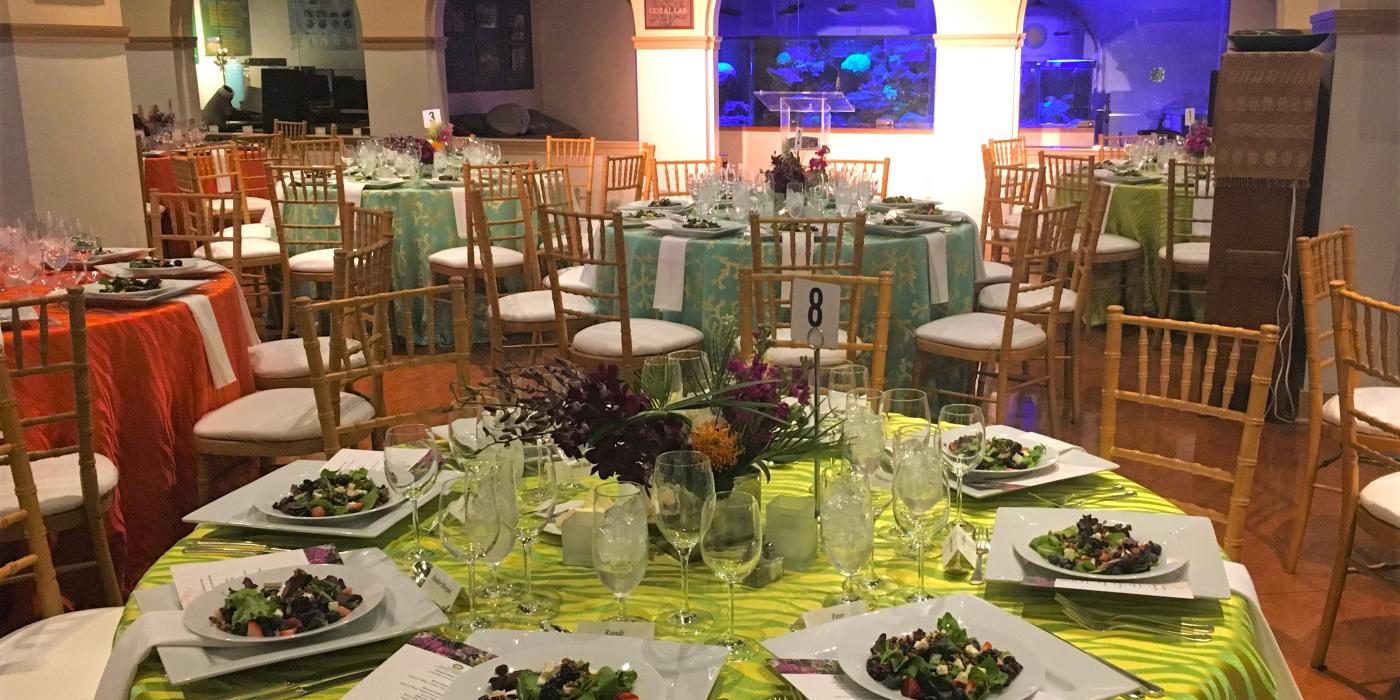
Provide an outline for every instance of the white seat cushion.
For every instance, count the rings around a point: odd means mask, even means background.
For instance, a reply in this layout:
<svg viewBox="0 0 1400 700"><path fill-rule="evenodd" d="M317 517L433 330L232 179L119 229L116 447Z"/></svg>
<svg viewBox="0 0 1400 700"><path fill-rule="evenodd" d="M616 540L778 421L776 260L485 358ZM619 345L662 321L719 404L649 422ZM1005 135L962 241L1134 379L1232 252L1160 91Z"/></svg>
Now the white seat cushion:
<svg viewBox="0 0 1400 700"><path fill-rule="evenodd" d="M246 238L242 241L241 250L242 258L264 257L280 255L280 246L276 241L256 238ZM218 241L213 243L212 248L214 260L231 260L233 256L233 241ZM204 246L199 246L193 253L194 257L205 257Z"/></svg>
<svg viewBox="0 0 1400 700"><path fill-rule="evenodd" d="M1005 282L1010 282L1012 275L1012 270L1011 266L1004 263L992 261L983 261L984 275L978 282L985 284L991 284Z"/></svg>
<svg viewBox="0 0 1400 700"><path fill-rule="evenodd" d="M1142 249L1141 243L1130 238L1114 234L1102 233L1097 240L1096 253L1101 254L1120 254ZM1077 249L1080 244L1081 235L1075 234L1072 245Z"/></svg>
<svg viewBox="0 0 1400 700"><path fill-rule="evenodd" d="M100 679L112 651L112 640L123 612L122 607L105 607L68 613L35 622L0 639L0 698L44 698L48 700L90 700L96 696Z"/></svg>
<svg viewBox="0 0 1400 700"><path fill-rule="evenodd" d="M983 309L1001 312L1006 310L1010 287L1010 283L1001 283L988 286L982 289L978 297L978 306ZM1048 304L1053 296L1053 290L1049 288L1042 288L1018 294L1018 309L1026 309L1043 304ZM1062 290L1059 307L1060 311L1066 313L1073 313L1076 297L1074 290Z"/></svg>
<svg viewBox="0 0 1400 700"><path fill-rule="evenodd" d="M260 213L269 209L272 206L269 199L258 197L249 196L245 198L245 210L251 213L256 212ZM226 211L232 209L234 202L231 198L222 200L220 206Z"/></svg>
<svg viewBox="0 0 1400 700"><path fill-rule="evenodd" d="M1359 496L1359 503L1361 507L1377 518L1395 527L1400 528L1400 473L1390 473L1374 480L1361 489Z"/></svg>
<svg viewBox="0 0 1400 700"><path fill-rule="evenodd" d="M258 391L249 394L204 415L194 426L194 434L201 438L237 441L286 442L318 438L321 434L313 391L309 388L281 388ZM340 420L342 425L372 419L375 414L373 406L364 398L354 394L340 393Z"/></svg>
<svg viewBox="0 0 1400 700"><path fill-rule="evenodd" d="M1390 387L1358 387L1353 394L1354 407L1358 410L1394 426L1400 426L1400 388ZM1334 396L1323 404L1322 414L1324 421L1340 426L1341 419L1340 397ZM1367 422L1358 419L1356 427L1358 432L1379 435L1391 435Z"/></svg>
<svg viewBox="0 0 1400 700"><path fill-rule="evenodd" d="M765 361L771 364L788 367L800 367L804 361L810 361L813 354L811 348L799 347L773 347L768 350L764 357ZM846 351L828 350L822 357L821 366L835 366L846 362ZM774 334L774 339L784 341L791 340L791 328L778 328ZM846 342L848 335L846 331L838 329L837 336L837 342L842 343Z"/></svg>
<svg viewBox="0 0 1400 700"><path fill-rule="evenodd" d="M1175 264L1201 267L1207 267L1209 263L1210 242L1186 242L1173 245L1173 255ZM1159 260L1167 260L1167 250L1165 246L1158 251Z"/></svg>
<svg viewBox="0 0 1400 700"><path fill-rule="evenodd" d="M558 272L561 288L568 291L594 291L594 288L585 283L584 276L584 272L587 266L575 266L561 269ZM544 276L543 283L546 288L551 287L551 280L549 276Z"/></svg>
<svg viewBox="0 0 1400 700"><path fill-rule="evenodd" d="M273 240L275 238L273 227L262 223L247 223L238 227L239 232L244 240L255 239ZM224 236L232 236L236 227L231 226L222 229L220 233Z"/></svg>
<svg viewBox="0 0 1400 700"><path fill-rule="evenodd" d="M321 248L308 251L291 256L288 261L289 269L295 272L329 274L334 271L334 255L336 248Z"/></svg>
<svg viewBox="0 0 1400 700"><path fill-rule="evenodd" d="M555 317L554 303L551 290L537 290L506 295L499 298L500 315L502 320L517 323L534 323L552 321ZM563 293L562 302L567 310L577 313L594 313L596 307L590 299L575 294Z"/></svg>
<svg viewBox="0 0 1400 700"><path fill-rule="evenodd" d="M255 377L266 379L289 379L307 377L311 374L302 338L291 338L260 343L248 348L248 353ZM330 337L319 337L320 352L323 362L328 364L330 355ZM362 353L356 353L350 357L351 367L362 367L366 363ZM352 340L346 340L351 348L357 347L359 342Z"/></svg>
<svg viewBox="0 0 1400 700"><path fill-rule="evenodd" d="M83 499L77 453L30 462L35 481L42 514L47 516L81 508ZM101 454L94 454L94 458L99 494L106 495L117 486L118 474L113 462ZM3 467L0 471L0 516L19 510L11 469Z"/></svg>
<svg viewBox="0 0 1400 700"><path fill-rule="evenodd" d="M915 330L917 339L975 349L997 349L1001 347L1005 317L1000 314L975 312L954 315L926 323ZM1016 318L1013 326L1012 349L1025 349L1044 343L1046 339L1043 329L1035 324Z"/></svg>
<svg viewBox="0 0 1400 700"><path fill-rule="evenodd" d="M437 251L429 256L430 263L465 269L468 264L469 246L463 246ZM491 250L493 266L499 268L517 267L523 265L524 259L523 253L509 248L492 246ZM483 267L480 255L473 253L472 264L477 268Z"/></svg>
<svg viewBox="0 0 1400 700"><path fill-rule="evenodd" d="M656 355L694 346L700 343L704 337L701 331L686 325L656 319L634 318L630 320L632 351L633 356ZM579 352L595 356L622 357L621 322L612 321L591 326L579 331L572 340L572 347Z"/></svg>

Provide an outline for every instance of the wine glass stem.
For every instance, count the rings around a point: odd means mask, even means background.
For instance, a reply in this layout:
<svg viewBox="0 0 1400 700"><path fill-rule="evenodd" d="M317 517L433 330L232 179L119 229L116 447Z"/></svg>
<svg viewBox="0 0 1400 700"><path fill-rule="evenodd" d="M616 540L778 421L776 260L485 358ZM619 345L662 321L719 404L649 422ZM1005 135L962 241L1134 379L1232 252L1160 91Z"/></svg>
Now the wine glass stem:
<svg viewBox="0 0 1400 700"><path fill-rule="evenodd" d="M924 547L923 538L919 537L916 541L916 554L918 585L917 592L919 596L925 596L925 578L924 555Z"/></svg>
<svg viewBox="0 0 1400 700"><path fill-rule="evenodd" d="M619 608L619 620L627 620L626 599L626 595L619 595L617 597Z"/></svg>
<svg viewBox="0 0 1400 700"><path fill-rule="evenodd" d="M957 475L956 484L956 501L957 515L954 525L960 525L963 521L963 480L964 474L960 470Z"/></svg>
<svg viewBox="0 0 1400 700"><path fill-rule="evenodd" d="M728 582L728 588L729 610L727 632L727 637L732 640L737 639L737 635L735 629L735 582Z"/></svg>
<svg viewBox="0 0 1400 700"><path fill-rule="evenodd" d="M475 579L475 561L468 563L468 583L467 590L468 614L475 617L476 613L475 592L476 588Z"/></svg>
<svg viewBox="0 0 1400 700"><path fill-rule="evenodd" d="M682 572L682 602L681 611L687 613L690 611L688 588L688 571L690 558L693 548L688 548L680 552L681 555L680 564Z"/></svg>
<svg viewBox="0 0 1400 700"><path fill-rule="evenodd" d="M421 537L420 520L418 505L415 497L410 497L412 523L415 540L415 558L421 558L423 553L423 546Z"/></svg>
<svg viewBox="0 0 1400 700"><path fill-rule="evenodd" d="M526 540L522 540L522 554L525 591L524 596L527 600L533 597L533 589L531 571L531 542Z"/></svg>

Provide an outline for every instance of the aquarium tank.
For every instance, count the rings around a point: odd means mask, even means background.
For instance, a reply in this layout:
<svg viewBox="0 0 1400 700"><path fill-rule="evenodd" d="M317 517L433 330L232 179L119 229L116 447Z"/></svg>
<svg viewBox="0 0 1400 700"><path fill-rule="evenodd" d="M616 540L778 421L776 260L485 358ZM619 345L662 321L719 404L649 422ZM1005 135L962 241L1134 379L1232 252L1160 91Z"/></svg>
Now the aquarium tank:
<svg viewBox="0 0 1400 700"><path fill-rule="evenodd" d="M1052 59L1023 62L1021 79L1020 126L1024 128L1081 126L1093 121L1093 87L1095 64L1094 59Z"/></svg>
<svg viewBox="0 0 1400 700"><path fill-rule="evenodd" d="M754 91L844 92L855 111L831 113L832 128L870 128L925 129L932 128L935 57L932 3L855 1L851 0L805 0L788 4L757 0L721 0L718 18L720 40L717 53L718 119L721 127L778 127L779 114L764 107L754 96ZM805 126L815 126L819 115L804 115Z"/></svg>

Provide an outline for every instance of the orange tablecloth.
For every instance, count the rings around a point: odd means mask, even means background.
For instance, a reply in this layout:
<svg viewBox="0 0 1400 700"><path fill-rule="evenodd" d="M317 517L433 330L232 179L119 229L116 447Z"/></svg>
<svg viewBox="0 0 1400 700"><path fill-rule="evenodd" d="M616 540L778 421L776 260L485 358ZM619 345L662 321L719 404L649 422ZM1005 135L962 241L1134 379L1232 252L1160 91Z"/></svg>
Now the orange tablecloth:
<svg viewBox="0 0 1400 700"><path fill-rule="evenodd" d="M178 192L175 178L172 158L168 155L143 157L145 184L147 190L153 189L163 192ZM267 198L266 157L262 155L245 155L241 160L245 177L245 185L248 196Z"/></svg>
<svg viewBox="0 0 1400 700"><path fill-rule="evenodd" d="M112 550L119 578L128 589L169 547L192 528L179 520L196 506L196 468L192 427L202 415L253 390L253 376L246 350L249 340L239 288L230 274L211 279L199 292L209 297L233 368L239 381L215 389L198 327L187 305L171 302L144 309L122 310L88 307L88 344L95 451L110 457L120 473L115 500L109 515ZM20 378L16 386L19 405L26 416L71 410L73 393L66 374ZM31 449L76 442L73 422L33 428L25 435ZM75 532L60 545L60 562L66 548L86 550L85 533ZM49 329L58 347L67 348L66 324ZM59 577L67 596L74 581L82 576ZM23 342L37 344L38 330L26 330Z"/></svg>

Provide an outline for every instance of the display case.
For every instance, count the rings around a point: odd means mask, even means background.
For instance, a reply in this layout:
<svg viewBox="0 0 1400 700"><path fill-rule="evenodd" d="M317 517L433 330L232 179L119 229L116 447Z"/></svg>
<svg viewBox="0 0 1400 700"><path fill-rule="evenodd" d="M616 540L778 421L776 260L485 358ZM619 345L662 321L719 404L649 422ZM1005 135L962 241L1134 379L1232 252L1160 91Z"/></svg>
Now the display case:
<svg viewBox="0 0 1400 700"><path fill-rule="evenodd" d="M1092 59L1047 59L1022 62L1020 126L1024 128L1057 127L1070 127L1091 125L1093 120L1093 83L1096 61Z"/></svg>
<svg viewBox="0 0 1400 700"><path fill-rule="evenodd" d="M780 137L783 150L799 153L818 150L822 145L829 145L832 113L850 113L855 110L844 94L839 92L794 92L760 91L754 93L754 97L768 109L779 114Z"/></svg>

